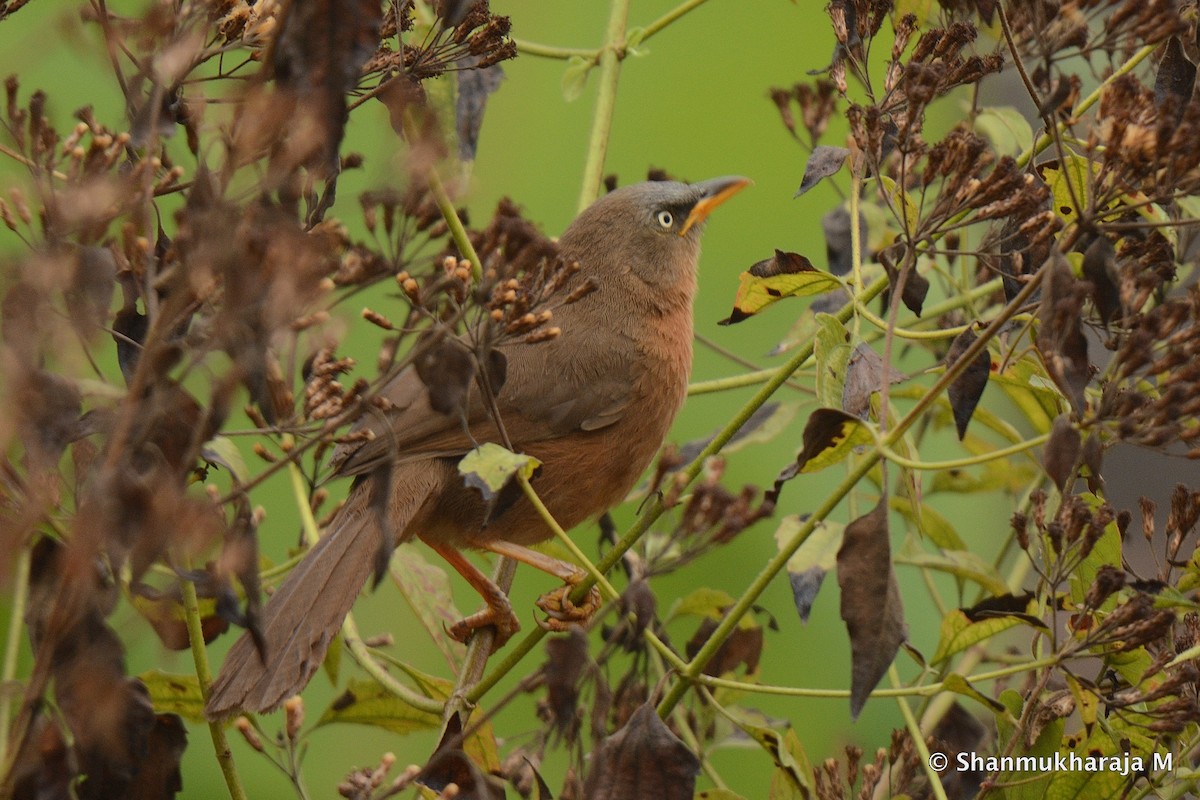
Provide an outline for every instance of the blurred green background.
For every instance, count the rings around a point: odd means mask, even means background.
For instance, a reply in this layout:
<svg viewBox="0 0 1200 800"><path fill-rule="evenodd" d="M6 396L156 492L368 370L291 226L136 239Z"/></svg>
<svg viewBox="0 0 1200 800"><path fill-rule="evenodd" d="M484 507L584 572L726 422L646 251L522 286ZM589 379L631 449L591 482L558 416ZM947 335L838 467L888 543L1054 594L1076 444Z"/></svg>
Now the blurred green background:
<svg viewBox="0 0 1200 800"><path fill-rule="evenodd" d="M793 201L807 155L785 131L766 90L808 79L806 71L828 65L835 42L819 2L710 0L643 44L623 65L606 169L624 183L640 180L652 166L692 181L729 173L745 175L756 183L714 214L705 237L696 331L763 367L781 362L764 355L784 336L805 304L784 303L736 327L717 326L730 310L739 272L778 248L807 254L818 267L826 266L819 218L841 199L827 184ZM466 203L476 223L487 219L500 196L511 196L550 234L558 234L575 215L596 88L595 73L581 98L565 103L561 85L565 62L523 56L504 64L506 79L489 103ZM63 130L73 108L91 103L99 118L118 130L128 126L95 26L83 26L75 3L36 2L0 25L0 74L20 73L23 102L35 87L49 91L51 114ZM768 634L761 675L763 682L845 690L849 684L849 646L838 612L836 580L829 577L807 626L799 624L786 577L777 580L760 602L780 625ZM895 703L875 699L853 723L845 699L790 700L750 696L741 701L795 727L814 763L855 741L871 755L902 722ZM350 767L375 765L383 752L393 751L401 764L423 762L434 746L433 734L399 737L367 727L334 726L313 733L305 776L313 797L328 797ZM590 48L601 45L609 4L595 0L493 0L493 11L512 17L514 37L543 44ZM361 232L356 194L363 189L398 184L404 174L403 153L381 105L369 103L354 113L345 149L365 153L365 169L345 174L334 213ZM775 551L771 520L681 572L653 583L662 610L700 585L738 595ZM422 669L447 675L393 588L385 583L357 612L363 633L393 632L395 654ZM725 483L734 491L747 482L765 487L794 455L812 395L789 392L781 399L804 404L793 423L773 443L743 449L731 457ZM130 670L192 671L189 653L164 653L150 629L127 607L113 621L129 643ZM680 442L712 434L753 394L749 389L691 398L672 435ZM717 752L712 761L731 787L747 797L765 797L773 764L758 748ZM184 798L216 797L224 792L206 728L192 725L184 766ZM290 493L277 481L254 495L269 514L261 533L267 553L277 558L298 538ZM936 647L939 616L916 572L900 568L912 644L928 655ZM234 736L235 756L251 797L289 796L288 782ZM934 504L951 518L976 520L980 531L959 531L966 537L1000 538L1008 512L969 501ZM778 516L807 512L841 475L803 476L786 487ZM362 304L387 310L385 295L345 306L351 349L369 373L378 331L352 319ZM538 726L529 698L521 698L501 713L496 727L510 745ZM744 369L703 347L696 348L695 381L738 374ZM520 569L513 604L525 610L552 582ZM676 6L676 0L633 0L629 25L645 25ZM306 695L310 722L337 692L320 673ZM23 179L22 167L0 158L0 177L6 187ZM544 770L552 787L560 786L565 759L549 760ZM0 250L6 257L19 252L20 242L3 230ZM690 622L669 631L677 648L693 634ZM576 536L590 554L596 550L594 529L581 529ZM825 143L840 144L846 130L836 118ZM455 585L464 610L476 603L468 588ZM210 650L215 663L233 637L226 637ZM958 600L950 581L936 581L944 596ZM628 506L616 514L621 529L634 517ZM913 674L913 663L902 653L899 663L905 676ZM869 494L858 497L858 514L875 502ZM511 679L491 695L498 698L516 683ZM929 367L933 359L922 354L914 366ZM343 658L343 681L355 668ZM843 506L836 519L847 522L851 511ZM269 731L283 723L268 719Z"/></svg>

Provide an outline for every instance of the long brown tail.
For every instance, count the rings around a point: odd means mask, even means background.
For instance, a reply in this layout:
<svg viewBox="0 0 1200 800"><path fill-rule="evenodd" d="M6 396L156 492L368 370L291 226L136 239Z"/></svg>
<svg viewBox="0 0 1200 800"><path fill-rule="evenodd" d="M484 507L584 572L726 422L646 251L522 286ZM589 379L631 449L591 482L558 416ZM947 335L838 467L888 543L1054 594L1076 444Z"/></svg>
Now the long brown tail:
<svg viewBox="0 0 1200 800"><path fill-rule="evenodd" d="M215 720L241 711L262 712L272 711L303 688L322 663L329 646L372 571L381 537L369 506L370 486L360 485L354 489L327 536L322 538L289 575L265 606L261 627L266 646L266 664L261 658L249 634L243 634L229 651L207 701L206 715ZM368 477L364 484L377 479Z"/></svg>

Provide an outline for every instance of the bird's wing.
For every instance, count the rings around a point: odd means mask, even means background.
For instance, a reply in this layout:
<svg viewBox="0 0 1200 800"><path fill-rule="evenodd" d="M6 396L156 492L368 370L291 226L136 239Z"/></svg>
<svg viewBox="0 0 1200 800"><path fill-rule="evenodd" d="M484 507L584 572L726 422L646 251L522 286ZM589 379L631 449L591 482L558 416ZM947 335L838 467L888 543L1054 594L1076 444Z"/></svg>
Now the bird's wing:
<svg viewBox="0 0 1200 800"><path fill-rule="evenodd" d="M561 339L535 344L511 344L500 347L507 359L507 378L497 394L496 405L507 435L518 450L524 444L560 437L576 431L597 430L619 421L629 405L632 387L630 342L621 339L583 361ZM386 412L370 410L352 429L372 431L373 437L366 442L338 445L331 462L340 475L365 474L387 463L461 455L483 442L501 440L498 428L479 392L473 384L463 414L442 414L429 405L428 390L413 369L403 371L382 391L393 407Z"/></svg>

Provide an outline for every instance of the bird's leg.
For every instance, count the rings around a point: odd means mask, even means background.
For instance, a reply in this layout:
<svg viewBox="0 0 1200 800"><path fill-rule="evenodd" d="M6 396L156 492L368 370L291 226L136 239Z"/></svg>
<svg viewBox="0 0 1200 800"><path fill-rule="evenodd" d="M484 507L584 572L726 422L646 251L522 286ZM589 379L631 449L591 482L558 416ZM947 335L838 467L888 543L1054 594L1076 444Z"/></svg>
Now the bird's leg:
<svg viewBox="0 0 1200 800"><path fill-rule="evenodd" d="M586 572L576 566L552 557L536 550L505 541L473 541L473 545L527 564L564 581L564 585L540 597L536 605L548 614L548 619L538 623L550 631L565 631L573 624L586 622L598 609L602 602L598 587L593 586L582 603L577 605L571 601L569 595L587 576Z"/></svg>
<svg viewBox="0 0 1200 800"><path fill-rule="evenodd" d="M451 626L448 632L451 637L461 642L466 642L477 628L494 626L496 633L493 650L503 646L520 628L519 622L505 593L486 575L473 564L456 548L431 538L420 537L460 574L482 597L486 605L484 609L468 616Z"/></svg>

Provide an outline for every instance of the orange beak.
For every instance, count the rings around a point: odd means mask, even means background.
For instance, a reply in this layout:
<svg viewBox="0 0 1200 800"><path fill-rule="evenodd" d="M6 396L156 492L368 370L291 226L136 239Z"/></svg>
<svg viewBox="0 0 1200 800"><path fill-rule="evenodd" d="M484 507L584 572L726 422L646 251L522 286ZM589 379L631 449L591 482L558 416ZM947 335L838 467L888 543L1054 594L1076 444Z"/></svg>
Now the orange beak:
<svg viewBox="0 0 1200 800"><path fill-rule="evenodd" d="M715 208L753 182L749 179L738 176L727 176L693 184L704 191L700 200L693 206L679 234L683 236L694 226L703 222Z"/></svg>

